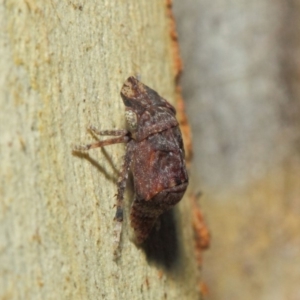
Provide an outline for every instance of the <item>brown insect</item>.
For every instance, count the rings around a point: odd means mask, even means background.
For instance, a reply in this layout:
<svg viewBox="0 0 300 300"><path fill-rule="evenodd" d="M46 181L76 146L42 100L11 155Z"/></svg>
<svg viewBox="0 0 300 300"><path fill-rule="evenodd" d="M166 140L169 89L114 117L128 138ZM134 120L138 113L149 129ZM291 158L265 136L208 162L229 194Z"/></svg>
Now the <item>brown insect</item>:
<svg viewBox="0 0 300 300"><path fill-rule="evenodd" d="M187 188L188 182L188 176L185 164L183 143L179 125L175 117L176 113L175 108L153 90L133 77L128 77L121 90L121 96L126 107L125 115L131 130L109 130L99 131L92 126L88 129L96 134L117 137L83 146L78 146L73 150L82 151L119 143L126 143L126 152L124 162L117 185L118 189L115 220L116 224L117 244L119 242L123 218L123 200L129 169L131 169L133 176L135 195L130 214L131 224L134 230L137 244L141 244L146 240L158 217L181 200Z"/></svg>

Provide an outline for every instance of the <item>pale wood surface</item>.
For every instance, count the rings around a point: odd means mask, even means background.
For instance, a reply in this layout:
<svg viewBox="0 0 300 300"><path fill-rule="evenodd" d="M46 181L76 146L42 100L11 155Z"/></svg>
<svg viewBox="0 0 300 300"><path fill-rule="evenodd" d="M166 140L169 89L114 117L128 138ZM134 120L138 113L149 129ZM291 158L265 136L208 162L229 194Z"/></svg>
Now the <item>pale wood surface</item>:
<svg viewBox="0 0 300 300"><path fill-rule="evenodd" d="M172 46L167 9L163 1L99 1L93 0L80 2L31 0L21 1L8 0L0 4L0 108L0 184L0 299L198 299L198 272L194 257L189 202L183 200L175 211L178 245L162 259L153 259L155 252L139 250L129 239L128 213L132 192L127 195L121 260L117 263L113 262L112 239L116 181L124 152L123 145L112 146L103 150L92 150L87 158L71 155L71 145L94 140L86 131L86 125L92 124L102 129L125 128L124 106L118 92L128 76L139 74L143 82L155 89L174 105L175 99L175 76Z"/></svg>

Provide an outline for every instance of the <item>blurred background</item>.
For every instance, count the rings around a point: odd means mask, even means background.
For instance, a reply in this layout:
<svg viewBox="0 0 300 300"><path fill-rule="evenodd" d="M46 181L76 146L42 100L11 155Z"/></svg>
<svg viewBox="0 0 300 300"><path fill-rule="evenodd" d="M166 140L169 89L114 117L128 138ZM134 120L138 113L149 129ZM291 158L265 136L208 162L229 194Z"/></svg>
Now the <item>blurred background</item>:
<svg viewBox="0 0 300 300"><path fill-rule="evenodd" d="M194 153L193 165L194 185L203 193L200 204L212 236L210 249L204 253L203 278L209 289L209 299L271 300L300 300L300 84L300 0L254 0L250 1L210 0L174 0L173 9L176 19L184 71L181 81L187 112L192 129Z"/></svg>

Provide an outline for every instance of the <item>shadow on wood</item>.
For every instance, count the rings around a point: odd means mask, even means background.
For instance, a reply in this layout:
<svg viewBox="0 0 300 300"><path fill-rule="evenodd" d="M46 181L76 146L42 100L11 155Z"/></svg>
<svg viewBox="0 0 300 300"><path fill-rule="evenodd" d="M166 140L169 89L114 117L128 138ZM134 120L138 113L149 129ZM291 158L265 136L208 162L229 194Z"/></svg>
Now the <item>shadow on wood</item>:
<svg viewBox="0 0 300 300"><path fill-rule="evenodd" d="M180 253L179 248L177 232L175 216L174 215L174 208L161 215L159 219L156 226L152 231L149 237L142 246L142 248L145 252L147 259L149 263L153 263L163 267L167 270L170 270L174 268L179 260Z"/></svg>
<svg viewBox="0 0 300 300"><path fill-rule="evenodd" d="M104 154L105 157L109 163L109 164L112 168L114 173L115 173L115 176L109 174L100 164L97 160L93 158L87 153L83 152L78 152L74 151L73 150L72 155L77 157L81 159L84 159L88 161L95 167L104 175L106 179L111 181L115 183L117 182L117 177L119 173L117 169L114 165L110 157L108 156L107 151L102 148L101 149L101 150Z"/></svg>

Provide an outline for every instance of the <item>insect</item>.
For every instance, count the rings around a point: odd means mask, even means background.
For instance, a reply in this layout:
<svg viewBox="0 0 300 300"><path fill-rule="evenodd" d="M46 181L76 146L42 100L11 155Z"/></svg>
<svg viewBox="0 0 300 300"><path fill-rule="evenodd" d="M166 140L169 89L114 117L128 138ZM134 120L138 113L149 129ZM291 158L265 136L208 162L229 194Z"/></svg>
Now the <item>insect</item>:
<svg viewBox="0 0 300 300"><path fill-rule="evenodd" d="M176 111L174 107L150 88L142 83L134 77L128 77L121 90L121 96L126 108L125 114L130 130L98 130L92 126L88 129L99 136L114 136L113 138L82 146L75 147L73 151L82 151L119 143L126 143L126 152L123 165L117 184L117 195L115 220L116 224L115 229L115 242L119 243L122 228L123 214L123 201L128 173L130 169L133 175L135 198L131 205L130 219L135 235L135 242L140 245L147 239L158 217L181 200L188 186L188 176L185 164L183 143L179 125L175 117Z"/></svg>

